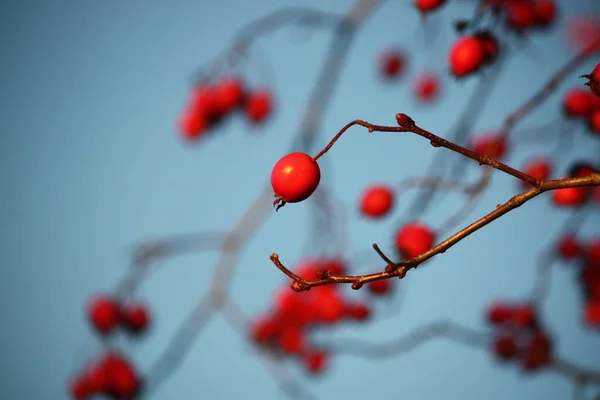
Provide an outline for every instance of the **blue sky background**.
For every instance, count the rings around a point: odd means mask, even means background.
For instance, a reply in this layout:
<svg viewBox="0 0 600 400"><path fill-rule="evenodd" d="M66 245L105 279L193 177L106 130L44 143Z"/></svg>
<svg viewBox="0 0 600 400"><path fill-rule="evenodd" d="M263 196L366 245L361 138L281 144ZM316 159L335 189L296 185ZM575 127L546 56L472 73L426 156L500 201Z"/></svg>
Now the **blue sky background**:
<svg viewBox="0 0 600 400"><path fill-rule="evenodd" d="M180 142L174 125L188 95L192 72L227 46L237 28L276 9L300 4L293 0L219 1L34 1L0 3L0 179L2 194L0 198L0 319L0 399L64 399L67 379L86 358L97 354L98 346L84 318L84 306L93 293L111 290L128 268L130 246L145 239L189 232L230 230L267 182L272 165L287 152L332 34L287 28L260 41L246 72L251 85L268 85L276 91L276 114L263 129L250 128L241 117L234 117L206 141L190 146ZM354 44L322 124L316 151L346 123L357 118L392 126L395 112L407 112L423 127L444 137L462 110L478 78L456 83L446 75L446 52L456 36L450 28L453 18L470 16L471 2L455 1L431 21L443 29L431 50L424 49L417 13L404 1L385 1L368 20ZM475 234L396 285L404 300L378 304L377 315L395 313L365 326L341 328L330 337L351 337L380 341L396 338L426 323L445 318L474 328L483 327L484 306L497 298L524 299L532 290L535 261L569 213L551 208L547 196L535 200ZM562 399L571 397L572 384L548 372L524 378L515 366L499 366L485 350L476 350L439 339L401 357L373 362L347 356L336 357L325 379L310 379L292 365L293 375L322 399L398 398L409 399ZM399 215L415 194L411 192L399 200L397 215L382 223L365 222L356 212L356 200L365 186L375 181L398 182L408 176L420 176L437 150L417 136L371 135L356 127L336 145L323 162L324 184L334 182L335 193L349 214L350 248L361 252L375 241L387 247ZM218 315L190 350L176 373L154 392L153 399L278 399L284 396L249 345ZM217 258L216 252L172 258L147 280L137 295L152 306L156 327L144 341L124 344L142 371L146 371L160 355L177 328L208 288ZM275 288L287 280L267 259L275 251L289 264L300 257L309 227L310 201L274 212L243 250L230 295L251 316L267 308ZM533 34L525 49L508 60L476 128L477 132L494 128L573 54L556 29L550 34ZM558 353L585 366L599 368L600 337L581 326L580 295L569 265L552 268L552 286L543 310L546 323L556 337ZM424 67L445 74L443 99L436 107L416 106L410 94L410 77ZM374 63L381 50L400 43L409 53L409 74L397 84L387 84L378 79ZM572 74L549 100L523 122L522 127L539 126L559 119L560 96L599 61L597 56ZM495 173L493 184L469 219L481 216L516 192L514 179ZM598 158L600 145L575 125L565 128L576 139L575 151L555 158L562 169L574 158ZM450 196L426 215L425 221L437 227L462 203L459 196ZM561 1L562 14L600 14L600 5L596 1ZM552 141L515 150L508 162L518 167L530 156L549 153ZM305 0L301 5L343 13L351 2ZM597 212L584 224L585 237L600 233ZM475 180L478 170L474 166L467 175Z"/></svg>

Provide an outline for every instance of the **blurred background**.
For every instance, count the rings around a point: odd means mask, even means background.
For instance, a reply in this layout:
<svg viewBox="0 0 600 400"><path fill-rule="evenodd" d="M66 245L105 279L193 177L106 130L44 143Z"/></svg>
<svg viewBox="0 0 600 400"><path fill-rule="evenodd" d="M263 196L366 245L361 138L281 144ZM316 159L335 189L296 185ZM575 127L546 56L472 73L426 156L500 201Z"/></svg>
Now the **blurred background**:
<svg viewBox="0 0 600 400"><path fill-rule="evenodd" d="M239 28L277 9L299 6L342 14L351 9L352 1L237 0L104 2L57 0L49 2L27 0L0 3L1 72L0 77L0 222L0 321L0 399L67 399L69 378L101 350L101 343L86 321L86 305L94 293L110 292L128 270L134 245L192 232L230 232L267 183L274 163L289 151L333 35L331 31L287 26L258 40L239 71L251 87L268 87L274 94L274 113L264 125L252 126L241 115L230 118L208 135L193 143L182 140L176 124L191 90L195 72L229 46ZM395 112L407 113L422 127L443 137L453 128L479 81L494 80L489 100L473 126L473 133L493 130L575 53L565 40L564 27L569 15L600 15L600 4L594 0L559 1L559 23L548 31L502 37L510 47L498 74L488 71L458 82L448 73L447 51L458 36L452 22L472 15L475 1L451 1L424 23L410 1L382 1L360 28L348 54L309 153L316 154L343 125L356 118L383 125L395 125ZM394 285L394 295L374 303L374 317L366 324L345 324L318 334L323 341L354 337L376 343L392 340L434 321L449 320L474 329L484 328L487 305L498 299L526 301L534 286L536 262L572 212L552 207L549 196L541 196L471 236ZM401 356L372 360L336 354L324 376L310 377L297 363L283 360L293 378L321 399L430 399L571 399L573 383L549 371L523 375L517 365L500 365L488 349L469 348L441 338ZM370 248L374 241L389 251L398 220L419 192L409 191L399 198L393 216L379 222L366 221L357 210L363 188L374 182L400 183L404 178L425 175L429 161L443 151L451 161L459 158L414 135L375 134L353 127L322 160L323 181L347 227L349 242L346 255L359 273L380 270L382 262ZM287 398L251 344L217 313L187 350L174 372L152 392L151 399L278 399ZM312 251L330 254L334 250L310 245L313 199L272 211L243 247L227 293L248 317L270 309L276 289L291 283L268 259L275 251L289 267ZM208 290L219 255L217 250L168 257L140 286L135 297L151 307L153 330L141 340L118 341L142 373L152 368L168 348L171 338ZM561 123L561 96L600 61L596 55L576 69L544 104L524 119L517 130L547 126L547 136L511 150L506 163L518 167L535 155L552 155L559 176L574 159L598 160L600 143L580 125ZM560 355L588 368L600 368L600 336L583 324L581 295L573 269L559 263L549 270L551 285L541 313ZM479 218L520 190L515 179L495 172L491 186L462 226ZM417 103L412 92L412 78L421 70L433 70L443 78L440 101L427 107ZM396 83L380 79L378 64L381 53L394 46L405 50L408 71ZM461 195L450 194L420 219L436 228L465 203ZM600 234L597 210L581 226L583 238ZM572 151L555 150L559 129L575 138ZM476 180L481 170L471 161L464 181ZM366 298L368 293L342 288L349 298Z"/></svg>

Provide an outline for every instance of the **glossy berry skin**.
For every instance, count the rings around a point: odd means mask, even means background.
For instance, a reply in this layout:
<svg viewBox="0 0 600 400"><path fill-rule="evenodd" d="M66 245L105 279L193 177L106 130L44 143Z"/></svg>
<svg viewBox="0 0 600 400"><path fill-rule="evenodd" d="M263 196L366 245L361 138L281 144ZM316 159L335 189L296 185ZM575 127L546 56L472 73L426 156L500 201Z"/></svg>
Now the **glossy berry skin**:
<svg viewBox="0 0 600 400"><path fill-rule="evenodd" d="M552 168L551 161L547 159L543 158L535 159L528 162L523 169L523 172L537 179L544 180L548 180L551 174ZM531 187L530 185L524 181L520 181L521 185L525 188Z"/></svg>
<svg viewBox="0 0 600 400"><path fill-rule="evenodd" d="M420 101L424 103L429 103L433 101L438 97L439 91L440 82L436 74L430 73L423 73L416 77L415 83L413 87L413 91L416 98Z"/></svg>
<svg viewBox="0 0 600 400"><path fill-rule="evenodd" d="M391 210L393 208L395 197L393 190L389 187L385 185L373 185L364 192L360 201L360 210L363 216L370 218L380 218L386 216Z"/></svg>
<svg viewBox="0 0 600 400"><path fill-rule="evenodd" d="M380 71L383 77L390 79L397 78L405 72L406 64L405 57L403 53L399 50L388 50L382 55L380 62Z"/></svg>
<svg viewBox="0 0 600 400"><path fill-rule="evenodd" d="M108 296L96 296L91 302L88 307L88 317L91 323L98 332L102 334L107 334L113 330L117 325L119 321L120 311L120 306L116 300Z"/></svg>
<svg viewBox="0 0 600 400"><path fill-rule="evenodd" d="M592 110L592 104L590 100L588 91L581 89L571 89L565 96L563 102L563 109L566 116L571 118L576 117L584 117L589 114Z"/></svg>
<svg viewBox="0 0 600 400"><path fill-rule="evenodd" d="M477 71L480 67L484 58L484 52L480 41L475 37L471 36L467 36L457 40L450 50L448 59L450 68L454 76L459 77L463 77Z"/></svg>
<svg viewBox="0 0 600 400"><path fill-rule="evenodd" d="M402 256L407 259L413 258L433 247L433 243L435 239L435 235L431 229L425 225L417 222L413 222L405 225L397 232L395 239L396 247Z"/></svg>
<svg viewBox="0 0 600 400"><path fill-rule="evenodd" d="M295 152L282 157L275 165L272 171L271 178L271 182L274 193L286 202L291 203L301 202L309 197L315 191L319 184L321 175L319 166L309 155L299 152Z"/></svg>
<svg viewBox="0 0 600 400"><path fill-rule="evenodd" d="M428 13L436 10L442 6L444 5L446 0L416 0L415 3L415 7L422 13Z"/></svg>
<svg viewBox="0 0 600 400"><path fill-rule="evenodd" d="M135 334L139 334L145 332L148 328L150 324L150 316L149 312L145 306L138 304L133 304L123 307L121 314L121 321L124 326L131 332Z"/></svg>
<svg viewBox="0 0 600 400"><path fill-rule="evenodd" d="M552 0L538 0L533 3L533 11L535 23L540 26L547 26L551 24L556 20L557 10L556 3Z"/></svg>
<svg viewBox="0 0 600 400"><path fill-rule="evenodd" d="M254 124L258 124L263 123L272 112L273 102L271 93L265 89L261 89L249 94L246 100L245 111L246 116L249 121Z"/></svg>

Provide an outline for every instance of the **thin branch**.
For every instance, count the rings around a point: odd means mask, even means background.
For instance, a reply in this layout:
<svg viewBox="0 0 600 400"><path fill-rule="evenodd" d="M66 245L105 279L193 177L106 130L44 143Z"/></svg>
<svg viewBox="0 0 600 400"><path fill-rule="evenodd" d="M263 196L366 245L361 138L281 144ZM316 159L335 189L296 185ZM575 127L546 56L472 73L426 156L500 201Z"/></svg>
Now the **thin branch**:
<svg viewBox="0 0 600 400"><path fill-rule="evenodd" d="M554 358L550 365L551 369L558 374L575 382L580 382L583 384L600 384L600 371L592 370L579 366L567 360L558 358Z"/></svg>

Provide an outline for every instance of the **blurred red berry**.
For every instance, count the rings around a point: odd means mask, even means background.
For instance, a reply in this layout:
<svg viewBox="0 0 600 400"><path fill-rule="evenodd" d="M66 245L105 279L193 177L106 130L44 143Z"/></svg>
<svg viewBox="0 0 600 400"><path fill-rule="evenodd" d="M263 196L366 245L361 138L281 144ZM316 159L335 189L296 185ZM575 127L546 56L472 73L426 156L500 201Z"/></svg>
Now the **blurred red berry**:
<svg viewBox="0 0 600 400"><path fill-rule="evenodd" d="M84 400L89 398L92 394L90 389L88 383L84 377L79 376L75 378L70 382L69 389L70 394L72 399L77 400Z"/></svg>
<svg viewBox="0 0 600 400"><path fill-rule="evenodd" d="M317 374L322 373L327 366L328 358L328 354L322 351L310 351L304 357L304 363L307 371L313 374Z"/></svg>
<svg viewBox="0 0 600 400"><path fill-rule="evenodd" d="M506 13L505 17L507 26L517 31L523 31L532 26L536 22L535 17L534 8L531 3L520 1L513 1L506 4L505 9Z"/></svg>
<svg viewBox="0 0 600 400"><path fill-rule="evenodd" d="M436 74L428 72L423 72L417 76L414 82L413 91L417 99L422 102L427 103L431 102L437 99L439 91L440 82Z"/></svg>
<svg viewBox="0 0 600 400"><path fill-rule="evenodd" d="M133 333L141 333L147 330L150 324L151 319L150 314L148 310L144 305L138 304L130 304L123 307L121 314L121 319L123 324L127 329Z"/></svg>
<svg viewBox="0 0 600 400"><path fill-rule="evenodd" d="M589 325L596 327L600 327L600 300L596 299L596 300L588 302L585 306L585 313L584 311L585 322Z"/></svg>
<svg viewBox="0 0 600 400"><path fill-rule="evenodd" d="M393 208L395 197L393 189L385 185L372 185L363 192L360 202L360 210L363 216L370 218L380 218L386 216Z"/></svg>
<svg viewBox="0 0 600 400"><path fill-rule="evenodd" d="M537 158L531 160L527 162L523 169L523 172L537 179L543 180L547 180L550 176L552 171L552 165L550 160L543 158ZM530 186L529 184L521 180L520 183L525 188Z"/></svg>
<svg viewBox="0 0 600 400"><path fill-rule="evenodd" d="M557 8L555 2L552 0L538 0L533 3L533 10L535 23L541 26L547 26L551 24L555 21L557 13Z"/></svg>
<svg viewBox="0 0 600 400"><path fill-rule="evenodd" d="M242 82L240 79L233 77L225 77L215 85L214 94L214 99L216 110L217 108L221 114L226 114L241 106L244 96L244 87Z"/></svg>
<svg viewBox="0 0 600 400"><path fill-rule="evenodd" d="M390 49L383 54L379 62L380 64L380 71L383 77L390 79L397 78L403 74L406 68L406 60L404 55L402 51L395 49Z"/></svg>
<svg viewBox="0 0 600 400"><path fill-rule="evenodd" d="M490 134L480 136L473 139L470 146L473 151L483 154L495 159L501 159L505 156L508 147L505 139L501 137Z"/></svg>
<svg viewBox="0 0 600 400"><path fill-rule="evenodd" d="M445 0L416 0L415 3L415 7L422 13L428 13L436 10L445 4Z"/></svg>
<svg viewBox="0 0 600 400"><path fill-rule="evenodd" d="M552 198L553 202L556 206L563 207L571 207L578 206L584 203L586 199L586 191L584 187L578 187L574 188L566 188L554 190L552 193Z"/></svg>
<svg viewBox="0 0 600 400"><path fill-rule="evenodd" d="M563 258L569 260L578 257L582 253L582 249L575 235L570 233L565 235L561 237L558 243L558 254Z"/></svg>
<svg viewBox="0 0 600 400"><path fill-rule="evenodd" d="M111 297L102 295L94 297L88 307L88 317L91 323L98 332L102 334L106 334L112 331L117 325L119 321L120 311L120 306L116 300Z"/></svg>
<svg viewBox="0 0 600 400"><path fill-rule="evenodd" d="M482 62L486 64L490 64L494 62L497 58L499 53L499 44L497 39L494 34L490 31L480 31L475 34L475 39L479 40L483 53Z"/></svg>
<svg viewBox="0 0 600 400"><path fill-rule="evenodd" d="M535 311L532 306L528 305L521 305L514 308L512 313L511 320L514 325L519 328L533 328L536 324L536 315Z"/></svg>
<svg viewBox="0 0 600 400"><path fill-rule="evenodd" d="M365 304L361 303L355 304L347 304L345 308L345 314L352 319L361 320L361 321L367 319L370 315L371 312L369 307Z"/></svg>
<svg viewBox="0 0 600 400"><path fill-rule="evenodd" d="M245 109L245 113L248 120L255 124L263 123L272 112L273 104L273 99L270 91L265 89L261 89L250 93L246 100Z"/></svg>
<svg viewBox="0 0 600 400"><path fill-rule="evenodd" d="M590 100L589 94L586 90L577 88L569 90L564 97L563 104L563 109L566 116L571 118L578 117L584 117L588 115L592 110L591 108L592 104Z"/></svg>
<svg viewBox="0 0 600 400"><path fill-rule="evenodd" d="M511 337L507 336L503 336L495 340L494 345L494 352L497 357L501 360L508 360L513 358L518 354L518 349L516 341Z"/></svg>
<svg viewBox="0 0 600 400"><path fill-rule="evenodd" d="M501 324L506 322L510 320L512 316L513 312L511 307L503 303L495 303L489 307L487 315L487 319L489 323L496 324Z"/></svg>
<svg viewBox="0 0 600 400"><path fill-rule="evenodd" d="M427 226L417 222L413 222L405 225L398 230L395 239L396 247L402 256L407 259L413 258L433 247L433 243L435 239L435 233Z"/></svg>
<svg viewBox="0 0 600 400"><path fill-rule="evenodd" d="M456 41L450 49L448 60L451 71L456 77L463 77L477 71L480 67L484 58L484 51L481 42L476 38L472 36L465 36Z"/></svg>
<svg viewBox="0 0 600 400"><path fill-rule="evenodd" d="M381 295L385 294L389 292L391 287L390 283L388 279L383 279L385 280L381 280L373 281L368 283L368 287L370 292L376 295Z"/></svg>

